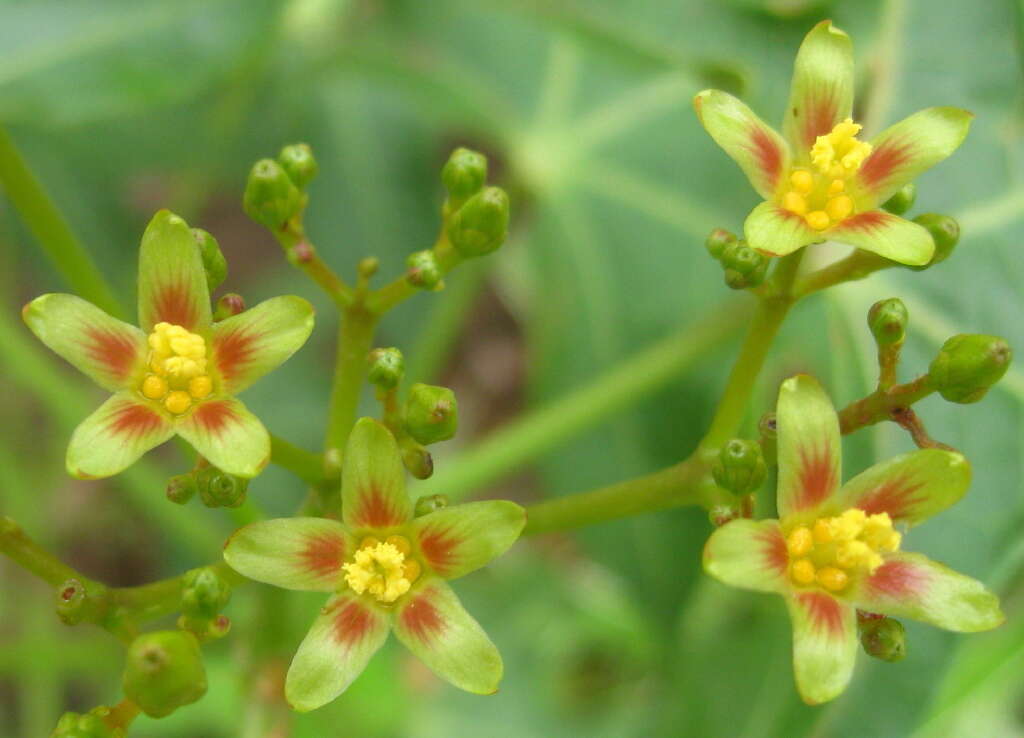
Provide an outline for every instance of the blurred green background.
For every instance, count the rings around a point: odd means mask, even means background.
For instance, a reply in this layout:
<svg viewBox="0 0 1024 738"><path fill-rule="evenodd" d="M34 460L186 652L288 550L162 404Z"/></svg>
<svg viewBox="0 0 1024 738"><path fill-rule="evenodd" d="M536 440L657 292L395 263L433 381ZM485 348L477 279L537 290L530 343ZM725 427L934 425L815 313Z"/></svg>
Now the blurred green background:
<svg viewBox="0 0 1024 738"><path fill-rule="evenodd" d="M205 0L201 2L8 0L0 4L0 118L127 304L133 303L138 238L154 210L166 206L217 235L231 265L225 288L253 303L279 293L303 293L320 309L317 327L307 347L243 398L274 432L312 451L321 442L336 323L326 300L285 262L275 242L240 213L241 194L250 163L300 139L313 145L322 170L311 189L308 229L326 259L349 276L360 256L377 254L388 277L401 270L406 253L430 246L438 224L439 168L454 145L478 146L492 157L492 180L513 194L513 235L501 253L454 273L444 294L418 296L385 319L378 343L404 349L413 381L445 381L459 394L462 422L458 439L437 448L435 491L468 450L502 424L584 385L631 354L723 305L731 296L700 243L712 226L737 229L757 198L738 170L699 127L689 103L693 93L712 84L740 92L769 122L781 118L795 49L813 23L828 16L853 36L857 54L858 110L871 133L926 105L957 105L977 113L971 135L955 157L919 181L918 211L949 212L959 217L966 235L951 260L928 272L893 270L810 299L792 315L759 383L749 424L770 407L779 379L799 369L818 374L841 406L872 388L875 377L865 312L874 300L898 294L912 313L903 377L923 369L943 339L956 332L997 333L1024 348L1024 269L1017 232L1024 218L1020 1L734 0L593 0L554 4L535 0ZM701 511L679 510L531 540L455 587L504 653L507 674L498 696L467 696L441 682L392 640L344 697L312 714L290 717L280 701L282 673L322 599L254 585L239 589L228 609L235 631L206 650L211 690L201 702L161 721L139 718L133 737L516 736L1016 736L1024 734L1022 432L1024 373L1013 369L978 407L951 406L934 397L919 407L933 435L965 451L975 465L975 484L963 503L910 535L907 545L987 582L1005 597L1009 624L990 634L957 637L908 622L909 656L895 666L862 658L845 696L819 709L800 704L791 679L789 626L779 598L728 590L699 574L699 551L709 527ZM225 511L166 503L163 481L189 463L172 443L120 477L98 483L70 480L62 469L69 432L105 395L34 340L17 316L20 305L40 292L66 290L6 200L0 197L0 419L0 508L83 572L112 584L133 585L211 561L235 523ZM688 454L705 428L736 348L737 327L719 346L658 390L473 494L530 501L584 490L667 466ZM48 586L0 560L0 736L47 736L60 712L118 700L122 647L99 629L59 625ZM845 441L846 476L912 446L903 433L878 426ZM249 487L253 500L271 515L289 514L304 495L302 484L273 466Z"/></svg>

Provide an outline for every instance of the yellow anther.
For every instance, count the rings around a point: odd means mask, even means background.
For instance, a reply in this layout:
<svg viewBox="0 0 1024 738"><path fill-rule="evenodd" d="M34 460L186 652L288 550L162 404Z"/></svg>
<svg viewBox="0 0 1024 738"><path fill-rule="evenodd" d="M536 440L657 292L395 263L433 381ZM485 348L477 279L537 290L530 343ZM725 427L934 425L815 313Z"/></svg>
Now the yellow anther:
<svg viewBox="0 0 1024 738"><path fill-rule="evenodd" d="M791 577L797 584L808 585L814 582L816 577L816 572L814 564L807 559L800 559L792 563L791 570Z"/></svg>
<svg viewBox="0 0 1024 738"><path fill-rule="evenodd" d="M842 193L845 189L845 181L842 179L833 179L828 189L828 195L833 196Z"/></svg>
<svg viewBox="0 0 1024 738"><path fill-rule="evenodd" d="M814 179L812 173L806 170L794 170L790 176L791 183L798 193L807 194L813 189Z"/></svg>
<svg viewBox="0 0 1024 738"><path fill-rule="evenodd" d="M838 178L851 174L857 170L872 150L870 144L858 140L856 136L862 127L848 119L835 125L830 133L818 136L811 150L811 161L821 173Z"/></svg>
<svg viewBox="0 0 1024 738"><path fill-rule="evenodd" d="M411 583L415 582L419 577L422 571L420 563L413 559L407 559L404 564L403 571L403 576Z"/></svg>
<svg viewBox="0 0 1024 738"><path fill-rule="evenodd" d="M174 414L183 414L191 405L191 399L188 393L180 390L176 390L169 393L165 399L164 404L168 411Z"/></svg>
<svg viewBox="0 0 1024 738"><path fill-rule="evenodd" d="M392 543L378 543L374 546L357 549L352 562L342 565L346 582L356 594L370 593L378 602L391 603L408 591L411 585L410 579L405 575L407 563L404 555Z"/></svg>
<svg viewBox="0 0 1024 738"><path fill-rule="evenodd" d="M819 519L814 523L813 532L814 542L820 545L830 543L833 539L831 527L826 519Z"/></svg>
<svg viewBox="0 0 1024 738"><path fill-rule="evenodd" d="M212 390L212 382L209 376L205 375L201 375L192 378L189 382L188 389L189 394L195 399L200 399L204 398L210 394Z"/></svg>
<svg viewBox="0 0 1024 738"><path fill-rule="evenodd" d="M823 587L831 591L838 591L844 589L848 583L849 579L848 575L840 569L833 567L825 567L817 571L817 582Z"/></svg>
<svg viewBox="0 0 1024 738"><path fill-rule="evenodd" d="M811 532L807 527L802 526L793 530L787 538L787 548L791 557L800 557L804 556L810 552L814 544Z"/></svg>
<svg viewBox="0 0 1024 738"><path fill-rule="evenodd" d="M826 206L826 211L829 217L835 221L840 221L846 218L852 213L854 204L852 199L847 195L839 195L829 200Z"/></svg>
<svg viewBox="0 0 1024 738"><path fill-rule="evenodd" d="M814 229L819 231L828 228L831 222L827 213L821 210L817 210L806 214L805 219L809 226Z"/></svg>
<svg viewBox="0 0 1024 738"><path fill-rule="evenodd" d="M846 589L851 579L858 576L873 574L884 562L884 553L897 551L901 542L901 535L894 529L888 513L869 515L859 508L850 508L838 516L819 518L809 525L794 528L787 537L786 544L793 562L790 568L790 577L796 584L805 585L815 582L824 589L835 592Z"/></svg>
<svg viewBox="0 0 1024 738"><path fill-rule="evenodd" d="M401 553L406 556L410 553L411 549L409 542L405 537L397 535L392 535L387 537L385 542L393 546Z"/></svg>
<svg viewBox="0 0 1024 738"><path fill-rule="evenodd" d="M804 196L797 192L793 191L789 191L784 195L783 202L783 207L789 211L803 216L807 211L807 204Z"/></svg>
<svg viewBox="0 0 1024 738"><path fill-rule="evenodd" d="M373 548L377 546L381 543L376 537L368 536L363 538L359 545L359 549Z"/></svg>
<svg viewBox="0 0 1024 738"><path fill-rule="evenodd" d="M166 393L168 389L167 382L162 378L152 374L145 377L141 388L144 396L150 399L157 400L163 397Z"/></svg>

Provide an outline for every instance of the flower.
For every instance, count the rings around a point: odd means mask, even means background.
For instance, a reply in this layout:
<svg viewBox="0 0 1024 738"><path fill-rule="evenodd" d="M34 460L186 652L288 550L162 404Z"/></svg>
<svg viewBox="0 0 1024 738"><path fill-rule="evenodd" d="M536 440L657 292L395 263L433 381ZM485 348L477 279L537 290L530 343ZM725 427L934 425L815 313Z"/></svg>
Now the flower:
<svg viewBox="0 0 1024 738"><path fill-rule="evenodd" d="M70 294L43 294L23 308L23 318L38 339L114 395L80 424L72 435L66 457L67 472L79 478L101 478L119 473L152 448L179 434L213 465L240 477L254 477L267 464L270 454L269 435L260 421L234 396L290 357L306 340L313 327L313 307L306 301L293 295L273 298L220 322L212 323L207 281L196 240L183 218L161 209L147 226L140 247L138 312L141 329L113 318L87 301Z"/></svg>
<svg viewBox="0 0 1024 738"><path fill-rule="evenodd" d="M846 243L908 265L927 265L935 250L933 239L924 227L879 209L898 189L954 152L965 138L973 114L953 107L925 108L887 129L868 143L858 138L862 126L851 119L854 86L852 44L847 34L825 20L809 31L798 52L781 135L758 117L740 100L720 90L704 90L694 98L696 113L709 134L741 167L755 189L765 200L748 215L743 228L750 246L768 255L783 256L809 244L829 240Z"/></svg>
<svg viewBox="0 0 1024 738"><path fill-rule="evenodd" d="M261 521L241 528L225 543L224 560L245 577L290 589L332 593L292 660L284 689L289 704L298 711L314 710L339 696L365 667L372 655L383 645L390 628L403 643L441 677L468 692L494 694L504 671L500 655L479 624L467 613L447 582L481 567L513 545L525 525L525 510L508 501L481 501L442 508L416 518L405 490L405 474L397 444L389 430L373 419L363 418L355 425L347 445L342 473L342 522L321 518L290 518Z"/></svg>
<svg viewBox="0 0 1024 738"><path fill-rule="evenodd" d="M793 627L794 667L798 690L805 701L813 705L833 699L844 690L851 678L857 647L856 610L912 618L956 632L974 632L995 628L1004 621L997 598L978 582L918 554L901 551L902 537L893 524L914 525L952 505L963 496L970 483L970 466L961 454L937 449L921 449L877 464L840 486L840 441L838 417L820 385L810 376L798 375L782 383L778 403L778 479L777 506L781 520L736 519L713 532L704 549L704 568L710 575L731 586L781 594L787 603Z"/></svg>

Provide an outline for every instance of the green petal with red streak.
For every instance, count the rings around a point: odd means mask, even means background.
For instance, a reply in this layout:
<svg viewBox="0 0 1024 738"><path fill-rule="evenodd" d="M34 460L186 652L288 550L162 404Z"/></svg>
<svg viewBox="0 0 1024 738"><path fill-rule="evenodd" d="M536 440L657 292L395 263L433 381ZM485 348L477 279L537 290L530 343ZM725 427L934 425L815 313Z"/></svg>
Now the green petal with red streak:
<svg viewBox="0 0 1024 738"><path fill-rule="evenodd" d="M782 178L789 168L790 152L783 138L770 126L753 113L748 106L730 94L717 90L704 90L694 97L694 107L701 122L712 137L743 170L754 188L764 199L771 199L776 194Z"/></svg>
<svg viewBox="0 0 1024 738"><path fill-rule="evenodd" d="M442 509L417 518L412 523L413 534L424 560L438 575L446 579L454 579L479 568L506 551L518 538L526 522L525 509L511 502L496 500L467 503Z"/></svg>
<svg viewBox="0 0 1024 738"><path fill-rule="evenodd" d="M835 124L851 116L854 87L854 67L852 43L848 35L832 25L831 21L823 21L815 26L806 36L797 54L791 86L790 99L786 111L783 127L786 138L798 156L805 161L809 160L810 150L818 136L828 134Z"/></svg>
<svg viewBox="0 0 1024 738"><path fill-rule="evenodd" d="M871 210L849 217L824 233L831 240L849 244L861 249L875 253L890 260L909 265L919 265L928 264L934 254L935 245L931 235L924 227L895 215L879 210Z"/></svg>
<svg viewBox="0 0 1024 738"><path fill-rule="evenodd" d="M915 525L951 506L965 495L971 480L971 467L962 454L938 449L921 449L876 464L847 482L836 495L835 502L838 509L859 508L869 514L888 513L893 521Z"/></svg>
<svg viewBox="0 0 1024 738"><path fill-rule="evenodd" d="M347 557L354 549L352 538L341 523L330 519L298 517L266 520L253 523L236 531L225 544L223 555L226 562L239 573L251 579L288 589L314 591L336 591L342 583L341 567Z"/></svg>
<svg viewBox="0 0 1024 738"><path fill-rule="evenodd" d="M405 489L405 471L396 441L390 431L380 423L370 418L361 418L351 432L343 458L342 485L342 510L344 522L354 530L381 529L404 525L412 516L412 507Z"/></svg>
<svg viewBox="0 0 1024 738"><path fill-rule="evenodd" d="M492 694L497 691L503 672L503 665L499 652L478 623L466 611L449 585L441 579L431 578L403 599L394 614L393 626L396 636L418 657L439 676L457 687L476 694Z"/></svg>
<svg viewBox="0 0 1024 738"><path fill-rule="evenodd" d="M86 479L108 477L123 471L147 451L169 439L174 433L174 427L162 413L155 410L150 403L139 398L133 391L124 390L111 397L79 425L72 434L66 457L67 472L73 476Z"/></svg>
<svg viewBox="0 0 1024 738"><path fill-rule="evenodd" d="M89 302L70 294L45 294L24 306L22 314L27 325L42 342L104 388L114 391L124 388L131 384L146 361L148 349L145 335L136 327L115 319Z"/></svg>
<svg viewBox="0 0 1024 738"><path fill-rule="evenodd" d="M285 694L288 703L295 711L304 712L316 709L330 702L340 695L364 669L371 658L385 642L388 634L388 616L348 591L329 598L294 656L286 677Z"/></svg>
<svg viewBox="0 0 1024 738"><path fill-rule="evenodd" d="M216 397L200 403L176 422L176 431L213 465L230 474L247 478L255 477L268 463L270 456L270 439L267 431L259 419L238 400L232 397Z"/></svg>
<svg viewBox="0 0 1024 738"><path fill-rule="evenodd" d="M855 608L823 592L807 590L794 592L786 597L793 630L793 664L797 688L803 700L809 704L819 704L835 698L845 690L851 679L858 649Z"/></svg>
<svg viewBox="0 0 1024 738"><path fill-rule="evenodd" d="M778 479L777 505L781 519L795 514L811 517L816 509L831 498L839 486L841 469L841 451L838 418L831 402L816 379L807 375L797 375L786 380L780 388L776 414L778 430Z"/></svg>
<svg viewBox="0 0 1024 738"><path fill-rule="evenodd" d="M144 331L150 332L156 323L167 322L204 335L208 334L211 321L210 299L204 270L198 246L187 224L183 219L167 210L161 210L153 218L143 234L140 251L138 283L139 293L139 323Z"/></svg>
<svg viewBox="0 0 1024 738"><path fill-rule="evenodd" d="M825 236L809 227L803 217L782 208L771 202L763 202L754 208L748 216L744 224L744 235L750 247L770 256L784 256L810 244L824 240Z"/></svg>
<svg viewBox="0 0 1024 738"><path fill-rule="evenodd" d="M786 544L777 520L762 520L736 519L715 530L705 545L703 555L703 565L706 572L727 585L752 590L777 593L787 591L789 584L786 576L789 560Z"/></svg>
<svg viewBox="0 0 1024 738"><path fill-rule="evenodd" d="M973 115L966 110L950 107L933 107L918 112L886 129L871 141L872 151L857 172L856 187L877 204L884 202L901 187L949 156L958 148L967 135Z"/></svg>
<svg viewBox="0 0 1024 738"><path fill-rule="evenodd" d="M886 562L860 585L850 598L862 609L892 616L911 618L956 632L977 632L995 628L1004 622L998 598L979 581L959 573L916 553L897 552L886 556Z"/></svg>
<svg viewBox="0 0 1024 738"><path fill-rule="evenodd" d="M314 310L308 301L294 296L282 296L267 300L250 309L214 325L212 341L213 362L223 382L223 391L228 394L237 394L285 361L303 345L313 328Z"/></svg>

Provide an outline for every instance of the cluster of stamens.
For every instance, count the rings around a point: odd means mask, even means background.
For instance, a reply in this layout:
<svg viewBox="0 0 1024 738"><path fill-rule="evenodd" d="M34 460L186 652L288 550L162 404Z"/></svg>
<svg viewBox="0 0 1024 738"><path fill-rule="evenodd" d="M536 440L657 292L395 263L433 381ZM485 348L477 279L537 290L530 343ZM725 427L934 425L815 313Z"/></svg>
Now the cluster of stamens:
<svg viewBox="0 0 1024 738"><path fill-rule="evenodd" d="M206 343L202 336L190 332L182 326L161 322L156 324L148 339L150 350L147 367L148 371L141 384L141 392L147 398L161 402L168 411L176 415L186 412L195 401L206 397L213 391L212 381L207 372L207 358Z"/></svg>
<svg viewBox="0 0 1024 738"><path fill-rule="evenodd" d="M849 118L837 124L828 134L818 136L810 152L811 167L794 169L790 174L789 181L791 188L783 194L782 205L785 209L803 217L811 228L821 231L853 215L855 204L853 199L847 192L847 182L858 170L872 150L871 145L856 138L862 127Z"/></svg>
<svg viewBox="0 0 1024 738"><path fill-rule="evenodd" d="M365 537L361 542L351 562L342 566L348 586L357 594L368 592L379 602L392 603L399 597L409 591L412 584L421 575L421 566L418 561L409 557L411 550L410 542L402 536L394 535L387 537L383 542L372 536Z"/></svg>
<svg viewBox="0 0 1024 738"><path fill-rule="evenodd" d="M895 531L888 513L868 515L862 510L853 507L836 517L818 518L810 525L796 527L787 534L786 543L790 558L789 575L794 583L801 586L817 585L829 591L838 592L846 588L854 575L862 573L873 574L884 561L882 554L899 550L902 535Z"/></svg>

